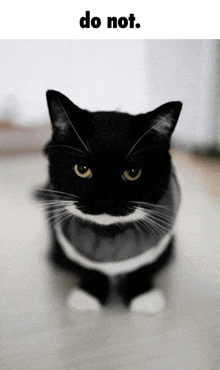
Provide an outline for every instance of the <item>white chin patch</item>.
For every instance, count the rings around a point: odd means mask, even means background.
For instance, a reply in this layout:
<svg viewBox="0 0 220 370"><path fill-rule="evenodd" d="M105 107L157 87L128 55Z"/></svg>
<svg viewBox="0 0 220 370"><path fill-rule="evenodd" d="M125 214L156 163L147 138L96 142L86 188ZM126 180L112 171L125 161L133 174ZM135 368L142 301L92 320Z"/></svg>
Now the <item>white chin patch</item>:
<svg viewBox="0 0 220 370"><path fill-rule="evenodd" d="M147 212L142 210L141 208L137 207L133 213L123 216L114 216L103 213L104 214L96 215L88 214L84 213L77 208L75 204L65 206L65 209L74 216L76 216L86 221L92 222L97 224L100 225L110 225L124 223L134 222L139 220L146 219L147 213Z"/></svg>

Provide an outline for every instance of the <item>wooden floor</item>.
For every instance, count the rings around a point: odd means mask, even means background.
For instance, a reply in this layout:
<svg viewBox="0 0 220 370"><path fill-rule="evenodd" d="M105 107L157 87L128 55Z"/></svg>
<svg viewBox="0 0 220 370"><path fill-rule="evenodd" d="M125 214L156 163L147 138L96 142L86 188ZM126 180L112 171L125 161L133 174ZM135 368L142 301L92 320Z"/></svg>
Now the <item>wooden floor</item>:
<svg viewBox="0 0 220 370"><path fill-rule="evenodd" d="M1 370L135 370L220 370L220 164L211 159L190 156L185 153L175 152L174 157L182 187L183 196L181 209L177 226L177 241L176 258L170 267L158 276L157 284L164 292L167 302L165 310L155 315L132 313L119 306L107 308L101 312L81 312L70 310L65 302L73 284L72 276L52 268L48 263L46 257L49 246L49 237L41 206L31 198L31 189L43 183L46 178L46 160L37 154L1 158L1 176L0 193L1 215L1 364Z"/></svg>

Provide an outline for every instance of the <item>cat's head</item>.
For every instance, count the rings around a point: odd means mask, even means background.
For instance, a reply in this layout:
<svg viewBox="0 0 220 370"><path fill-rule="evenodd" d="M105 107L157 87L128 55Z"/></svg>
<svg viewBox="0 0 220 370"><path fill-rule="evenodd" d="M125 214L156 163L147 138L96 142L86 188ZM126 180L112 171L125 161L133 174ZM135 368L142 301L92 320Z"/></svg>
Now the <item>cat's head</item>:
<svg viewBox="0 0 220 370"><path fill-rule="evenodd" d="M138 202L155 203L162 197L168 186L170 175L171 165L169 152L171 136L177 122L182 106L181 102L171 102L163 105L151 112L144 114L134 115L116 112L91 112L79 108L66 97L57 91L49 90L47 94L47 100L53 131L52 139L46 146L45 151L49 159L49 166L50 180L53 188L58 194L67 193L72 196L73 202L68 208L74 215L92 222L108 225L118 222L130 222L143 217L143 210L138 206Z"/></svg>

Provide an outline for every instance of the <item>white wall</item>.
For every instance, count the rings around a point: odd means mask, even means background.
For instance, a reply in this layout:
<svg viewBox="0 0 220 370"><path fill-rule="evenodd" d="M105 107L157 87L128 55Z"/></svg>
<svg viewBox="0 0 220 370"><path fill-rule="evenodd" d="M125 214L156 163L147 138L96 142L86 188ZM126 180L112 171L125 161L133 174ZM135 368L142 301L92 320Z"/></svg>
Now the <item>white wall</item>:
<svg viewBox="0 0 220 370"><path fill-rule="evenodd" d="M171 100L179 100L183 101L184 106L175 135L176 140L187 146L211 145L216 136L215 126L216 100L216 41L208 40L0 40L0 118L8 118L19 124L44 123L48 118L45 97L45 91L50 88L60 90L81 107L93 110L112 110L116 109L133 113L145 112L154 108L159 105Z"/></svg>
<svg viewBox="0 0 220 370"><path fill-rule="evenodd" d="M183 109L175 133L176 141L186 145L195 147L205 145L211 145L213 141L214 126L215 96L215 86L216 64L215 60L216 42L212 40L155 40L151 41L146 41L146 58L147 84L150 91L150 102L151 106L157 106L167 101L180 100L183 102Z"/></svg>
<svg viewBox="0 0 220 370"><path fill-rule="evenodd" d="M12 109L14 119L20 124L43 121L48 118L46 108L45 93L47 89L59 90L80 106L92 110L113 110L117 108L129 112L137 113L144 108L147 97L147 86L145 82L145 57L144 42L139 40L24 40L0 40L0 52L1 56L0 65L0 111L7 111ZM15 113L13 107L17 108Z"/></svg>
<svg viewBox="0 0 220 370"><path fill-rule="evenodd" d="M216 77L216 106L215 117L216 127L215 131L216 139L216 145L219 150L220 150L220 40L217 40L216 43L216 72L217 70Z"/></svg>

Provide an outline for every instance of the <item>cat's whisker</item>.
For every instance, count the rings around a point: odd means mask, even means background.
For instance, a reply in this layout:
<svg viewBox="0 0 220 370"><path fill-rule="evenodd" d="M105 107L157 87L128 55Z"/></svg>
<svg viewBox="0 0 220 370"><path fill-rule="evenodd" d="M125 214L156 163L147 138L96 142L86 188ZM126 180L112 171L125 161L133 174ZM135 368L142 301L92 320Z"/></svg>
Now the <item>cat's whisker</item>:
<svg viewBox="0 0 220 370"><path fill-rule="evenodd" d="M45 200L41 201L41 204L44 205L48 205L52 204L50 205L57 204L66 204L75 202L77 201L70 199L72 200L64 199L54 199L52 200Z"/></svg>
<svg viewBox="0 0 220 370"><path fill-rule="evenodd" d="M129 202L138 205L136 206L141 205L146 205L148 207L159 208L163 208L161 209L167 210L173 212L175 211L173 209L163 205L158 205L151 203L143 201L131 201Z"/></svg>
<svg viewBox="0 0 220 370"><path fill-rule="evenodd" d="M64 202L66 203L61 202L59 203L40 204L40 209L44 210L46 212L49 210L54 210L54 211L59 209L63 209L67 207L66 206L70 205L68 203L70 202ZM73 202L69 203L72 204L72 203Z"/></svg>
<svg viewBox="0 0 220 370"><path fill-rule="evenodd" d="M169 208L169 207L161 205L158 205L151 203L143 201L132 201L130 202L138 205L145 205L149 207L154 207L163 208L169 210L173 210Z"/></svg>
<svg viewBox="0 0 220 370"><path fill-rule="evenodd" d="M92 154L92 152L89 145L88 140L86 144L88 148L90 154Z"/></svg>
<svg viewBox="0 0 220 370"><path fill-rule="evenodd" d="M83 212L84 211L88 208L85 206L80 205L78 208L79 210Z"/></svg>
<svg viewBox="0 0 220 370"><path fill-rule="evenodd" d="M157 221L166 222L168 224L172 224L174 222L175 218L176 217L171 216L158 213L155 213L150 211L149 216L154 218L157 219L159 220Z"/></svg>
<svg viewBox="0 0 220 370"><path fill-rule="evenodd" d="M121 227L120 223L116 223L116 226L120 228L120 230L123 230L122 225Z"/></svg>
<svg viewBox="0 0 220 370"><path fill-rule="evenodd" d="M56 200L52 201L44 201L40 203L42 204L39 204L43 207L51 206L56 205L64 205L62 206L68 205L66 206L71 205L76 203L79 201L69 200Z"/></svg>
<svg viewBox="0 0 220 370"><path fill-rule="evenodd" d="M41 209L45 209L45 210L49 209L64 208L65 208L67 204L62 204L62 203L60 204L49 204L41 205Z"/></svg>
<svg viewBox="0 0 220 370"><path fill-rule="evenodd" d="M151 212L150 210L150 216L153 216L163 221L173 222L175 218L172 216L164 214L163 213L152 210Z"/></svg>
<svg viewBox="0 0 220 370"><path fill-rule="evenodd" d="M165 231L159 228L154 223L150 222L148 222L147 227L148 225L148 232L149 230L151 231L151 235L153 234L155 237L154 237L156 241L156 237L155 235L159 235L158 232L163 233L161 234L165 234ZM147 220L149 221L151 220Z"/></svg>
<svg viewBox="0 0 220 370"><path fill-rule="evenodd" d="M145 208L141 207L138 208L140 208L144 211L146 212L146 219L144 220L139 220L139 224L144 224L148 232L151 230L151 236L152 234L152 230L149 226L150 224L155 228L159 229L160 231L162 230L165 232L169 231L169 226L171 226L174 220L174 217L169 216L157 211L147 210ZM136 207L132 206L134 207L130 207L128 208L132 210L136 208ZM149 221L148 223L146 222ZM147 229L146 227L147 225Z"/></svg>
<svg viewBox="0 0 220 370"><path fill-rule="evenodd" d="M172 222L174 218L168 215L166 215L162 213L156 211L148 210L147 209L147 213L146 213L148 218L150 218L154 219L158 221L165 222L168 224L170 224L170 222Z"/></svg>
<svg viewBox="0 0 220 370"><path fill-rule="evenodd" d="M142 226L145 230L147 230L150 235L153 236L154 236L151 229L150 230L149 224L145 221L147 220L137 220L137 223Z"/></svg>
<svg viewBox="0 0 220 370"><path fill-rule="evenodd" d="M138 207L132 206L127 206L127 209L133 211L134 212L137 208Z"/></svg>
<svg viewBox="0 0 220 370"><path fill-rule="evenodd" d="M54 189L42 188L36 188L34 189L38 190L51 193L57 193L67 195L71 197L75 197L77 196L66 192L60 191Z"/></svg>
<svg viewBox="0 0 220 370"><path fill-rule="evenodd" d="M159 218L155 218L151 216L150 215L149 220L151 220L157 224L159 226L167 230L168 232L170 225L171 227L171 223L167 221L161 220L157 219Z"/></svg>
<svg viewBox="0 0 220 370"><path fill-rule="evenodd" d="M49 212L44 214L46 214L47 221L51 222L54 218L58 218L60 213L61 212L58 212L54 211L56 212L49 211Z"/></svg>
<svg viewBox="0 0 220 370"><path fill-rule="evenodd" d="M56 211L53 213L52 211L52 215L49 217L47 217L47 220L50 222L54 221L52 220L60 221L61 217L67 214L70 215L70 214L67 210L63 209L60 211Z"/></svg>
<svg viewBox="0 0 220 370"><path fill-rule="evenodd" d="M141 231L139 225L138 226L138 221L136 221L135 223L134 221L134 226L137 231L138 235L140 235Z"/></svg>
<svg viewBox="0 0 220 370"><path fill-rule="evenodd" d="M136 207L127 207L127 213L126 211L125 216L129 215L131 210L133 213L136 209Z"/></svg>
<svg viewBox="0 0 220 370"><path fill-rule="evenodd" d="M62 206L56 206L58 207L53 207L51 210L51 207L45 208L44 210L44 214L48 215L57 213L65 210L66 209Z"/></svg>
<svg viewBox="0 0 220 370"><path fill-rule="evenodd" d="M162 225L154 219L149 217L148 220L149 224L150 224L155 227L155 229L159 230L157 231L163 231L161 232L165 233L169 231L169 228L168 228L163 225Z"/></svg>
<svg viewBox="0 0 220 370"><path fill-rule="evenodd" d="M139 207L142 209L148 212L146 213L151 216L152 214L152 216L160 218L160 219L173 221L175 219L174 215L168 213L168 214L164 212L159 211L154 209L148 209L146 210L145 208Z"/></svg>
<svg viewBox="0 0 220 370"><path fill-rule="evenodd" d="M156 225L160 228L166 230L166 233L170 229L174 222L174 218L172 217L168 217L164 215L155 214L147 212L146 214L147 220L155 225Z"/></svg>
<svg viewBox="0 0 220 370"><path fill-rule="evenodd" d="M49 210L45 211L45 214L51 215L51 217L57 216L58 215L64 212L66 212L65 208L63 207L59 207L54 209L47 209Z"/></svg>
<svg viewBox="0 0 220 370"><path fill-rule="evenodd" d="M170 217L161 213L156 214L155 215L153 211L142 208L142 210L146 212L146 220L152 221L156 222L159 226L163 227L168 226L168 227L171 226L174 220L174 218L172 217Z"/></svg>
<svg viewBox="0 0 220 370"><path fill-rule="evenodd" d="M64 214L63 212L61 216L60 214L60 216L56 221L55 218L52 222L52 224L54 224L58 221L60 223L64 221L70 217L72 217L72 215L68 212L66 211Z"/></svg>
<svg viewBox="0 0 220 370"><path fill-rule="evenodd" d="M61 197L63 197L63 199L66 199L65 197L69 197L67 199L72 198L78 198L78 196L68 193L62 191L58 191L53 189L41 188L36 188L34 189L43 193L48 193L48 195L57 195Z"/></svg>
<svg viewBox="0 0 220 370"><path fill-rule="evenodd" d="M144 220L137 220L136 222L149 233L152 238L156 240L156 237L152 229L148 223Z"/></svg>

